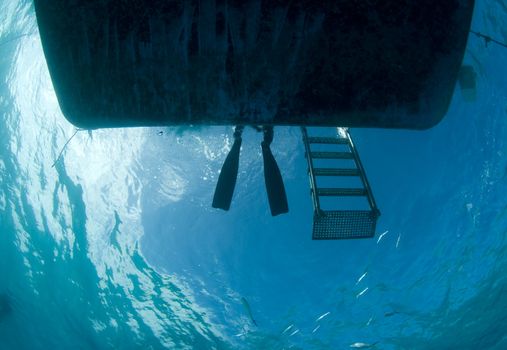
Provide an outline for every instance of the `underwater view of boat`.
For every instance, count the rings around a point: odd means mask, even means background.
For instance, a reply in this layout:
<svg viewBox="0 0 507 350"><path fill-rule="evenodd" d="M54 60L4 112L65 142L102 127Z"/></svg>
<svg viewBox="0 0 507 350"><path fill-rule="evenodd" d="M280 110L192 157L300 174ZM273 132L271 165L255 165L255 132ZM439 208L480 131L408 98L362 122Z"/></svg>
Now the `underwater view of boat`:
<svg viewBox="0 0 507 350"><path fill-rule="evenodd" d="M507 7L504 0L461 1L366 0L306 1L144 0L6 0L0 3L0 314L0 350L86 349L195 349L240 350L244 349L507 350L507 199Z"/></svg>
<svg viewBox="0 0 507 350"><path fill-rule="evenodd" d="M458 77L472 87L474 75L469 72L466 80L461 67L474 5L473 1L424 2L408 1L353 2L343 1L217 1L93 1L64 2L54 1L35 1L43 48L61 109L66 118L78 127L88 129L135 126L201 125L236 124L233 145L219 176L212 204L214 208L229 210L236 184L244 125L251 125L263 132L262 152L265 183L272 216L288 213L289 207L282 175L270 148L274 125L298 125L302 127L314 214L313 239L373 238L379 213L358 153L348 132L342 132L342 137L308 136L307 126L327 126L424 129L437 124L446 114ZM328 197L339 198L362 197L364 204L360 210L338 209L335 202L327 211L320 206ZM321 185L330 176L335 180L330 186ZM355 185L343 179L359 178ZM311 151L323 146L326 151Z"/></svg>

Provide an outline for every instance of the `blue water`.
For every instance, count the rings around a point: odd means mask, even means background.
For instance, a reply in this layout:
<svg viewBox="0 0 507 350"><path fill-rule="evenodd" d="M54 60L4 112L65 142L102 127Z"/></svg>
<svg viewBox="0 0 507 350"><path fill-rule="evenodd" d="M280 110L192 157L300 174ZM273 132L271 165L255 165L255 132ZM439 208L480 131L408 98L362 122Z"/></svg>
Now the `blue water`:
<svg viewBox="0 0 507 350"><path fill-rule="evenodd" d="M290 206L290 214L271 218L264 187L259 134L249 130L245 133L237 188L231 210L227 214L209 208L219 170L231 144L231 127L162 129L122 129L78 132L53 168L61 148L76 129L61 115L46 67L31 1L4 0L0 5L0 333L0 349L346 349L355 343L375 344L375 349L507 349L507 142L507 49L470 36L464 62L473 66L478 75L477 101L466 103L458 87L447 115L439 125L428 131L351 130L382 213L374 240L324 242L311 240L312 211L302 143L298 128L277 128L273 151L284 175ZM502 0L478 0L472 28L507 42L507 7Z"/></svg>

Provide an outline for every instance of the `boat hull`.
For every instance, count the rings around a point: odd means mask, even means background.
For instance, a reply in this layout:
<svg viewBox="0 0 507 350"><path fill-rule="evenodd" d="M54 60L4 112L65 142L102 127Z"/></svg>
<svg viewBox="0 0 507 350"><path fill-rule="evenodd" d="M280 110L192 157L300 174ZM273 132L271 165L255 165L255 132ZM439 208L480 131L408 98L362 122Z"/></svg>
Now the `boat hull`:
<svg viewBox="0 0 507 350"><path fill-rule="evenodd" d="M473 0L375 1L326 0L317 2L308 0L274 1L175 0L171 1L103 0L34 0L41 38L49 69L61 109L68 120L82 128L126 127L131 126L256 124L368 127L422 129L432 127L444 117L449 105L465 49L474 4Z"/></svg>

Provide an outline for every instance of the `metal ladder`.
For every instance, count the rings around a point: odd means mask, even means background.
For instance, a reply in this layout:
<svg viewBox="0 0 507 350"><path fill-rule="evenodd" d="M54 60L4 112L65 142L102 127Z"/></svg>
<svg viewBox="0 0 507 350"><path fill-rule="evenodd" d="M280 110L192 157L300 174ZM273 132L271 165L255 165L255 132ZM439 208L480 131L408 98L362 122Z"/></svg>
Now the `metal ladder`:
<svg viewBox="0 0 507 350"><path fill-rule="evenodd" d="M312 239L317 240L342 239L371 238L375 233L377 219L380 215L358 154L353 142L347 130L342 128L336 129L334 136L309 136L306 127L301 127L305 149L305 154L308 164L308 170L314 213ZM368 209L339 210L321 209L321 197L335 197L346 201L346 197L366 197ZM325 177L330 178L337 182L344 177L358 177L362 186L322 187L318 185L318 179ZM324 160L347 160L355 166L347 167L340 165L314 167L315 159ZM329 148L324 151L313 150L317 145Z"/></svg>

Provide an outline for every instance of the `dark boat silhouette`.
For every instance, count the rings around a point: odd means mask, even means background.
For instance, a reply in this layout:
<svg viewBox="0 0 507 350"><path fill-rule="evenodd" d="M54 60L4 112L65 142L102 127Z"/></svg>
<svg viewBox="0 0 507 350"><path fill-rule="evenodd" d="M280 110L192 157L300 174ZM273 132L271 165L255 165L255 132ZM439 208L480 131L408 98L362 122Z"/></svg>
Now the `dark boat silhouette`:
<svg viewBox="0 0 507 350"><path fill-rule="evenodd" d="M313 1L309 0L247 1L201 0L146 1L132 0L35 0L35 7L45 55L61 109L70 122L82 128L93 128L195 124L218 125L233 124L338 126L425 129L438 123L446 113L462 61L474 5L474 0L407 0L361 1L335 0Z"/></svg>

